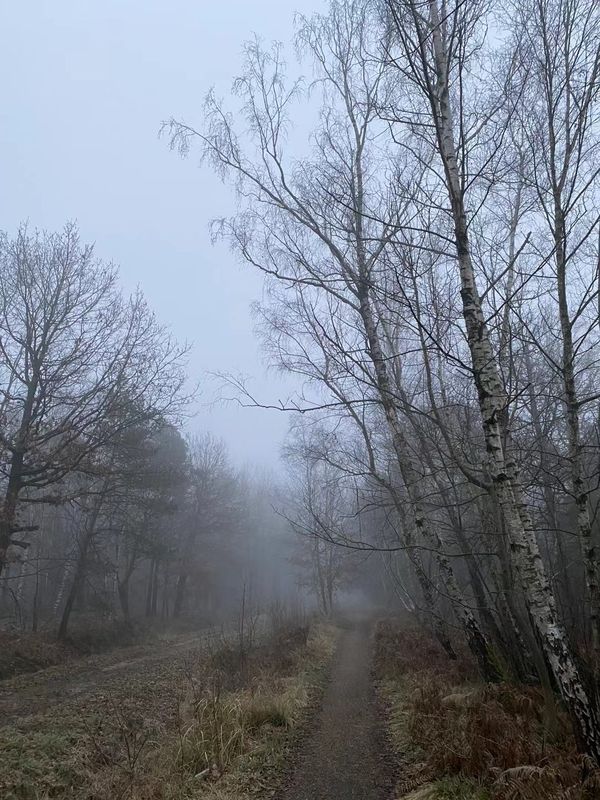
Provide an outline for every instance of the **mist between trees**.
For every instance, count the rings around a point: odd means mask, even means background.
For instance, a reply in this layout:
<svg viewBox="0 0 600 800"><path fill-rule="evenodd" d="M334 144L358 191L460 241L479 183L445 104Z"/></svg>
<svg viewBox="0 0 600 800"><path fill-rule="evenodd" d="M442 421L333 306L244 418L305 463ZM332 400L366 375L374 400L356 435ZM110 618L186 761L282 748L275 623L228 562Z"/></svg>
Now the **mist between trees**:
<svg viewBox="0 0 600 800"><path fill-rule="evenodd" d="M54 235L22 231L0 241L3 501L0 534L3 614L15 625L55 627L63 638L73 616L172 617L194 614L212 622L233 613L252 594L257 605L295 595L298 582L324 613L330 613L340 589L357 590L374 602L406 606L437 636L450 661L467 645L485 682L512 679L540 684L568 709L580 749L600 765L600 568L598 554L600 255L599 173L600 5L589 0L507 0L501 3L427 0L333 0L324 15L297 18L296 50L306 77L288 78L282 45L247 44L244 67L224 102L209 92L197 126L171 119L162 128L173 150L200 158L231 186L240 207L236 216L216 222L213 231L265 277L266 298L256 310L263 345L272 365L297 377L302 390L286 404L254 397L239 379L225 378L243 404L275 406L293 417L285 451L288 479L258 480L232 469L224 445L207 436L185 440L178 427L185 409L185 349L173 342L140 297L125 298L118 288L116 272L80 243L73 225ZM297 129L313 118L311 140L299 147Z"/></svg>
<svg viewBox="0 0 600 800"><path fill-rule="evenodd" d="M127 298L119 287L117 269L95 257L92 248L81 243L76 226L69 223L58 233L37 232L24 225L13 238L3 233L0 239L0 337L2 512L0 516L0 613L2 630L53 635L87 649L128 641L139 622L198 627L231 622L243 611L249 619L281 603L315 602L327 614L344 576L349 576L351 557L319 542L308 547L290 532L282 480L235 469L229 461L226 444L208 433L184 437L182 425L188 420L195 395L186 389L187 346L178 345L154 316L140 293ZM12 671L12 643L0 663L0 676Z"/></svg>
<svg viewBox="0 0 600 800"><path fill-rule="evenodd" d="M244 260L266 275L268 298L258 310L264 344L273 364L300 377L305 389L286 408L298 412L288 449L301 489L291 523L311 539L360 551L377 552L398 592L454 658L453 634L460 631L488 682L510 675L551 687L569 710L581 749L600 762L598 680L600 637L600 590L598 578L599 352L599 143L600 5L588 0L518 0L496 3L397 0L331 2L325 15L297 18L296 46L306 78L288 80L282 45L247 44L244 68L225 102L209 93L197 127L173 119L163 126L173 148L185 155L196 153L235 189L240 213L215 224L215 235L224 237ZM296 142L297 124L316 119L312 137L302 156ZM241 382L233 381L242 402L261 404Z"/></svg>

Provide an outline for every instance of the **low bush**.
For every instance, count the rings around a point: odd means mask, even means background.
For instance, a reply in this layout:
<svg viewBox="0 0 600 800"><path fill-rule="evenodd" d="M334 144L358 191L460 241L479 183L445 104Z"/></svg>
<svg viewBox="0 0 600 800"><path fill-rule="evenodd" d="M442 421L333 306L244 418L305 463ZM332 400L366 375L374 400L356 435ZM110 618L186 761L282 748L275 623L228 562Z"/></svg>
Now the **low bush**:
<svg viewBox="0 0 600 800"><path fill-rule="evenodd" d="M549 754L551 748L545 738L537 710L543 708L543 699L540 704L533 690L523 690L504 685L487 687L464 692L449 693L448 686L426 675L419 689L413 692L408 701L409 715L409 733L415 743L422 747L436 773L488 777L495 770L505 770L520 764L537 763ZM519 714L512 710L517 704L521 704Z"/></svg>
<svg viewBox="0 0 600 800"><path fill-rule="evenodd" d="M21 674L30 673L52 666L57 665L72 658L78 654L74 648L58 643L53 637L41 634L8 632L0 631L0 681Z"/></svg>
<svg viewBox="0 0 600 800"><path fill-rule="evenodd" d="M437 675L451 683L459 684L476 678L476 670L471 658L459 649L457 659L451 662L438 641L431 635L423 631L409 615L400 622L392 620L383 620L378 624L375 635L376 670L380 678L397 679L423 671L430 675Z"/></svg>

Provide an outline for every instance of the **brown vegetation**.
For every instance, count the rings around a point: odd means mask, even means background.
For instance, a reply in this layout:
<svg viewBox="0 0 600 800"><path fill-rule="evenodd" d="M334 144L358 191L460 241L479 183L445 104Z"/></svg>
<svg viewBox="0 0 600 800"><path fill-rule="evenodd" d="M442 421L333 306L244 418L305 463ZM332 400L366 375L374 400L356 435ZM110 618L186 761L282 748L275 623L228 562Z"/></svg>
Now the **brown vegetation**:
<svg viewBox="0 0 600 800"><path fill-rule="evenodd" d="M180 654L172 646L159 661L143 659L109 683L96 682L76 688L76 680L71 680L63 703L20 718L0 729L0 796L22 800L67 796L82 800L124 798L172 800L191 797L221 798L249 796L251 785L253 798L258 787L271 792L284 773L285 760L303 714L311 703L323 669L332 651L333 629L314 625L308 630L289 624L265 634L242 652L234 641L206 643L198 651Z"/></svg>
<svg viewBox="0 0 600 800"><path fill-rule="evenodd" d="M549 706L549 699L539 688L508 683L482 685L475 678L475 670L468 660L458 658L449 670L446 656L437 642L405 621L402 626L386 621L379 624L376 639L376 662L380 688L388 710L390 729L395 746L404 756L402 792L421 786L413 797L500 800L591 800L600 793L600 773L587 758L578 754L575 740L568 717L558 704Z"/></svg>

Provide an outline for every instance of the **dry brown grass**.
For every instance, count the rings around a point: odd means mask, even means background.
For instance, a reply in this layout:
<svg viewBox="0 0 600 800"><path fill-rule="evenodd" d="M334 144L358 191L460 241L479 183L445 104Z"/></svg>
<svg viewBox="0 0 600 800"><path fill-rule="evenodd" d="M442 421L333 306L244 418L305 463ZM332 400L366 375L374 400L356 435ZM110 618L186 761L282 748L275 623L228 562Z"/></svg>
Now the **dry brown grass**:
<svg viewBox="0 0 600 800"><path fill-rule="evenodd" d="M507 684L481 686L476 683L468 661L449 662L435 641L413 629L400 630L391 622L379 625L377 637L377 662L383 695L388 704L391 733L397 747L412 754L412 772L409 765L410 780L405 788L414 788L415 784L449 777L459 779L458 787L449 794L444 783L430 785L431 797L488 797L492 800L589 800L600 797L600 773L578 754L568 719L561 709L557 707L553 729L546 728L545 697L536 688ZM478 793L460 794L460 780L475 781Z"/></svg>
<svg viewBox="0 0 600 800"><path fill-rule="evenodd" d="M193 797L208 800L243 800L263 792L270 797L285 773L290 751L299 725L314 699L316 688L322 680L324 668L333 653L336 631L330 627L315 625L309 630L288 629L279 631L262 645L256 647L241 666L229 651L225 654L213 653L210 660L212 667L218 667L207 687L192 686L191 694L180 708L179 734L172 754L162 752L166 759L154 775L146 780L133 796L138 800L151 796L165 800L186 800ZM239 681L240 670L245 676L243 687L224 679L223 664L232 664Z"/></svg>
<svg viewBox="0 0 600 800"><path fill-rule="evenodd" d="M96 690L84 673L81 694L66 692L64 703L14 718L14 723L0 728L0 797L4 800L43 800L68 797L74 800L186 800L193 798L230 800L256 796L255 789L262 786L267 793L281 780L300 721L312 702L332 651L335 631L314 625L311 630L281 629L247 653L242 680L235 658L231 664L235 680L222 671L229 657L213 647L187 654L168 648L157 661L145 659L118 670L101 673L111 678ZM48 671L49 686L57 678L56 667ZM42 681L44 673L38 673L36 681Z"/></svg>
<svg viewBox="0 0 600 800"><path fill-rule="evenodd" d="M53 637L42 634L23 633L0 631L0 681L17 675L29 673L55 665L76 657L77 653L71 646L60 644Z"/></svg>
<svg viewBox="0 0 600 800"><path fill-rule="evenodd" d="M377 672L380 678L395 679L412 675L421 671L447 679L450 683L461 684L476 678L476 671L472 662L465 654L459 650L457 660L450 661L435 638L420 628L414 619L407 615L400 624L388 619L380 621L377 626L375 637L376 649L375 656Z"/></svg>

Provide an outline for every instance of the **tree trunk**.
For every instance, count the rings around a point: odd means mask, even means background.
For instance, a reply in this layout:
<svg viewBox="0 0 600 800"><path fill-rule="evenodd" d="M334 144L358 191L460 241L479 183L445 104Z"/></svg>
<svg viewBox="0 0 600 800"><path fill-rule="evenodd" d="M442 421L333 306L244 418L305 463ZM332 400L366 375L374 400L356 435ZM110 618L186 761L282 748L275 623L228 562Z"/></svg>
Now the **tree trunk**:
<svg viewBox="0 0 600 800"><path fill-rule="evenodd" d="M82 588L86 574L87 562L87 557L90 545L94 536L96 525L103 499L100 495L95 501L91 512L85 526L83 542L81 542L79 555L72 584L66 600L57 634L58 640L64 640L67 635L69 621L76 600Z"/></svg>
<svg viewBox="0 0 600 800"><path fill-rule="evenodd" d="M39 592L40 588L39 583L39 568L40 570L39 547L36 556L36 564L35 585L32 606L32 632L36 633L38 629L39 599Z"/></svg>
<svg viewBox="0 0 600 800"><path fill-rule="evenodd" d="M159 575L160 573L160 562L156 561L153 579L152 583L151 606L151 616L155 618L157 616L158 602Z"/></svg>
<svg viewBox="0 0 600 800"><path fill-rule="evenodd" d="M10 467L4 500L0 517L0 577L6 564L7 558L7 552L11 544L13 531L15 526L19 496L23 486L23 470L24 466L27 436L31 424L33 409L39 378L39 370L34 366L27 390L18 431L15 440L10 461Z"/></svg>
<svg viewBox="0 0 600 800"><path fill-rule="evenodd" d="M592 535L592 525L589 511L588 494L584 473L580 435L579 405L575 379L575 361L572 326L569 310L565 245L566 241L565 220L558 188L555 187L554 226L555 259L557 276L559 313L562 344L562 375L566 421L567 425L571 486L577 514L577 526L583 557L590 612L590 623L593 663L595 670L600 666L600 590L598 554Z"/></svg>
<svg viewBox="0 0 600 800"><path fill-rule="evenodd" d="M15 525L17 508L19 493L21 489L21 480L20 475L23 464L23 456L15 453L12 458L11 463L11 470L4 500L2 511L0 517L0 577L7 563L8 551L12 541L12 536Z"/></svg>
<svg viewBox="0 0 600 800"><path fill-rule="evenodd" d="M176 588L173 611L173 616L178 619L181 615L184 607L185 592L187 584L187 572L181 571L177 580Z"/></svg>
<svg viewBox="0 0 600 800"><path fill-rule="evenodd" d="M85 562L80 560L77 567L74 581L68 593L57 634L57 638L62 641L66 639L70 617L75 603L81 581L83 580L85 567Z"/></svg>
<svg viewBox="0 0 600 800"><path fill-rule="evenodd" d="M461 592L448 557L444 554L444 546L439 534L430 527L427 521L420 492L421 476L412 462L413 457L400 422L389 378L385 355L382 349L369 297L369 287L366 274L363 278L360 294L360 313L365 328L369 349L369 354L373 364L379 393L391 436L400 472L410 499L415 531L419 540L432 550L454 612L463 627L469 647L475 657L484 680L495 681L500 678L496 665L492 659L489 644L476 619Z"/></svg>
<svg viewBox="0 0 600 800"><path fill-rule="evenodd" d="M409 533L405 536L408 549L408 557L420 586L422 594L426 612L431 622L435 637L446 653L450 660L456 660L457 656L450 639L446 623L440 614L436 611L434 598L432 588L432 583L426 572L421 555L420 551L414 547L414 537Z"/></svg>
<svg viewBox="0 0 600 800"><path fill-rule="evenodd" d="M404 505L404 499L393 483L382 477L378 472L368 432L364 424L351 403L349 403L342 393L335 391L334 386L324 381L345 406L348 413L357 425L363 437L369 456L370 473L376 482L389 493L401 523L404 534L404 540L405 550L416 579L420 586L426 614L431 625L435 636L451 660L456 659L456 654L452 646L445 621L436 611L431 581L425 571L419 550L415 546L415 538L412 523L407 523Z"/></svg>
<svg viewBox="0 0 600 800"><path fill-rule="evenodd" d="M146 588L145 615L148 619L151 615L151 605L152 593L153 579L154 573L156 566L156 559L152 558L150 561L150 567L147 585Z"/></svg>
<svg viewBox="0 0 600 800"><path fill-rule="evenodd" d="M161 613L164 618L168 618L170 613L169 608L169 591L170 563L168 560L163 571L163 588L162 605L162 609Z"/></svg>
<svg viewBox="0 0 600 800"><path fill-rule="evenodd" d="M554 677L572 717L579 744L600 764L600 728L593 699L588 693L557 615L555 599L543 565L536 536L529 513L523 503L517 468L508 448L505 453L500 419L507 400L488 332L472 265L467 221L454 142L454 133L447 79L447 56L443 40L437 0L430 0L431 30L436 66L437 87L430 95L440 154L443 162L454 224L456 249L460 276L463 313L482 418L482 423L491 475L510 541L512 559L526 598L529 612Z"/></svg>
<svg viewBox="0 0 600 800"><path fill-rule="evenodd" d="M119 580L117 586L120 605L124 620L128 623L130 622L129 590L129 578L127 575L123 580Z"/></svg>
<svg viewBox="0 0 600 800"><path fill-rule="evenodd" d="M554 532L554 537L560 560L560 568L553 571L555 575L555 583L560 580L568 608L567 620L571 621L570 629L573 641L576 641L578 633L584 634L586 624L582 625L574 597L563 540L563 534L560 529L555 494L556 488L550 485L547 477L551 472L548 455L551 444L544 432L537 398L534 391L534 378L529 347L525 345L524 359L529 387L528 391L529 405L532 424L537 439L539 443L541 476L543 493L546 510L548 528ZM564 603L560 607L564 612ZM561 596L559 592L558 597L560 602Z"/></svg>
<svg viewBox="0 0 600 800"><path fill-rule="evenodd" d="M391 387L387 364L381 345L370 297L371 285L370 267L365 248L364 218L366 212L363 167L363 153L365 141L353 118L354 141L355 145L352 188L354 207L354 226L356 270L350 268L350 274L354 274L359 311L367 341L369 354L374 368L377 390L380 397L401 475L411 501L414 529L419 541L424 541L434 553L455 614L462 624L470 647L486 680L497 680L498 673L489 656L487 642L472 613L464 601L449 561L442 552L442 545L439 535L428 526L419 492L420 477L412 462L412 455L405 439ZM453 651L447 639L444 646L449 654Z"/></svg>

